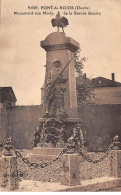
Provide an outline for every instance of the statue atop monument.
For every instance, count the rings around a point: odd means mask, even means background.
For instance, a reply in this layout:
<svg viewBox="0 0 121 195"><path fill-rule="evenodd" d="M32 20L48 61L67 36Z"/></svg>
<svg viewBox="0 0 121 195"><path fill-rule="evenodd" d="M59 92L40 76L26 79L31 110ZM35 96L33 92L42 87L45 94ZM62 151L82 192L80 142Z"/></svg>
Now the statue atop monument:
<svg viewBox="0 0 121 195"><path fill-rule="evenodd" d="M65 27L69 24L67 18L63 17L60 16L60 12L58 12L54 20L53 18L51 21L53 27L57 26L57 30L59 33L59 27L61 27L63 32L64 32L64 27Z"/></svg>

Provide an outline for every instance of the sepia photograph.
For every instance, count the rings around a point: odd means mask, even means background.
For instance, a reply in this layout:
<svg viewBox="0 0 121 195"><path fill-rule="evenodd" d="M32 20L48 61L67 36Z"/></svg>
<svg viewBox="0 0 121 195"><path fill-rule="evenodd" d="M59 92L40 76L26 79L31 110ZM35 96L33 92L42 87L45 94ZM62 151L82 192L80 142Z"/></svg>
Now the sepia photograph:
<svg viewBox="0 0 121 195"><path fill-rule="evenodd" d="M121 192L121 0L0 0L0 192Z"/></svg>

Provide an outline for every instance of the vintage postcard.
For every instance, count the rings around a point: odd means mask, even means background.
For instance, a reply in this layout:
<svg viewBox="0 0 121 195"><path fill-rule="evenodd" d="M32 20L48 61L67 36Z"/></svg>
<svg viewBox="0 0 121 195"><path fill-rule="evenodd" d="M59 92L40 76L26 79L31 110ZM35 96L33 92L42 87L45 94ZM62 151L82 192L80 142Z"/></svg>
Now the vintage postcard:
<svg viewBox="0 0 121 195"><path fill-rule="evenodd" d="M121 0L0 0L0 191L29 192L70 192L121 191L121 64Z"/></svg>

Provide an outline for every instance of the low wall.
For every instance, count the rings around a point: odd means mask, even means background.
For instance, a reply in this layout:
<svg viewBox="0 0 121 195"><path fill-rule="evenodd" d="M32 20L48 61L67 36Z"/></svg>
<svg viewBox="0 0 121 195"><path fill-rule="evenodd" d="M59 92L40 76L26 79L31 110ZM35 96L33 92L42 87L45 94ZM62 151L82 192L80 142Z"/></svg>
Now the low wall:
<svg viewBox="0 0 121 195"><path fill-rule="evenodd" d="M119 135L121 142L121 105L83 105L84 106L79 106L79 117L82 119L83 123L83 128L84 136L86 140L87 147L89 152L96 151L105 151L112 141L113 138L116 134ZM6 109L8 110L2 110L2 127L0 135L1 140L5 140L5 136L7 137L11 136L15 147L24 149L26 148L31 149L33 146L33 134L35 130L38 125L38 121L42 116L42 105L39 105L35 106L16 106L9 108Z"/></svg>

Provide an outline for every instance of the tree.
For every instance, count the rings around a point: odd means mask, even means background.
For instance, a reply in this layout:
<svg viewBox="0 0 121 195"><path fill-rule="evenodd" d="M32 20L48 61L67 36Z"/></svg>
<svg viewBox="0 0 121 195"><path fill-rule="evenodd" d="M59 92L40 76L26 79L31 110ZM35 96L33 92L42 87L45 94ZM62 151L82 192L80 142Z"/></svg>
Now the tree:
<svg viewBox="0 0 121 195"><path fill-rule="evenodd" d="M86 57L80 58L80 54L81 50L79 48L75 54L75 58L74 58L76 73L77 74L76 77L76 82L77 98L78 104L91 103L92 103L91 100L95 98L92 82L90 79L86 78L82 71L84 66L84 62L88 61Z"/></svg>

